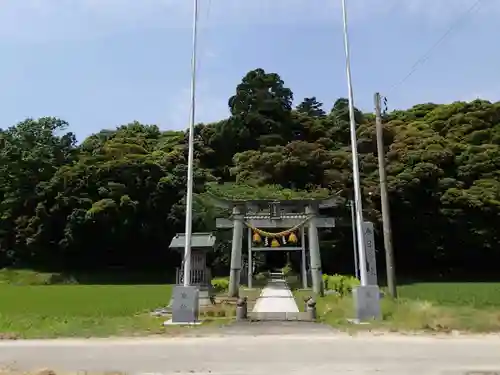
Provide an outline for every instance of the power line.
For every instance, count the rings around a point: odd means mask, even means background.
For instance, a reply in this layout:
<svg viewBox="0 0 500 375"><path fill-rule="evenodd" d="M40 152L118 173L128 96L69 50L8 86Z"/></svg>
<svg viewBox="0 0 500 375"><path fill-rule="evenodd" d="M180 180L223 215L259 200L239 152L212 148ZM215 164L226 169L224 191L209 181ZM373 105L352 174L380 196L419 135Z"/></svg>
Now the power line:
<svg viewBox="0 0 500 375"><path fill-rule="evenodd" d="M400 86L414 74L418 69L422 65L430 58L435 50L441 43L445 41L448 36L459 26L464 23L471 14L475 11L479 10L481 4L483 0L476 0L462 15L457 18L434 44L428 49L426 53L419 58L413 65L407 75L397 83L392 86L389 90L389 93Z"/></svg>

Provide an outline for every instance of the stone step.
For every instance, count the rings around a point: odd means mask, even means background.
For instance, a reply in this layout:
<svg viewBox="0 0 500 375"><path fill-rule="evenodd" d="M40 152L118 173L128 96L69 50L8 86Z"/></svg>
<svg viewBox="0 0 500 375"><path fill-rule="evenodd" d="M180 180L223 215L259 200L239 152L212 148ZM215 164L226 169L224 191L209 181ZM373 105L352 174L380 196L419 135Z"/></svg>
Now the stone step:
<svg viewBox="0 0 500 375"><path fill-rule="evenodd" d="M308 313L304 312L248 312L248 319L251 321L312 321Z"/></svg>

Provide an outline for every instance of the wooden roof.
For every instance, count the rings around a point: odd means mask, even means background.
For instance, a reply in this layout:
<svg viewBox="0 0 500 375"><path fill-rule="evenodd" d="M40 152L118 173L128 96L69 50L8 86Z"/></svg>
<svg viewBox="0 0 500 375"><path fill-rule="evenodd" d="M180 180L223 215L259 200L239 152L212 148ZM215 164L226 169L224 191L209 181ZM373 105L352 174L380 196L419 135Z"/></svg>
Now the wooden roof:
<svg viewBox="0 0 500 375"><path fill-rule="evenodd" d="M216 238L212 233L192 233L191 240L191 248L213 248L215 244ZM185 233L177 233L172 240L169 247L173 249L179 249L184 248L185 244Z"/></svg>

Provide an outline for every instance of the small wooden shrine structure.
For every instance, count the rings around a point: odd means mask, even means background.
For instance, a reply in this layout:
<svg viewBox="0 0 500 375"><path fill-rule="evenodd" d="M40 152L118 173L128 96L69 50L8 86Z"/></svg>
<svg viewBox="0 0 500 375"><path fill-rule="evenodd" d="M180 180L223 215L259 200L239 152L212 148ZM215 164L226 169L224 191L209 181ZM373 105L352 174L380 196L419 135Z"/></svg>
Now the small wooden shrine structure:
<svg viewBox="0 0 500 375"><path fill-rule="evenodd" d="M215 244L216 238L212 233L193 233L191 237L191 266L189 284L190 285L199 287L199 294L200 306L209 305L210 303L210 297L212 294L212 287L211 282L212 278L211 269L207 266L206 259L207 253L213 249ZM179 233L174 236L169 247L179 252L183 255L185 244L185 233ZM176 269L176 285L183 285L184 279L184 262L182 262L181 266Z"/></svg>

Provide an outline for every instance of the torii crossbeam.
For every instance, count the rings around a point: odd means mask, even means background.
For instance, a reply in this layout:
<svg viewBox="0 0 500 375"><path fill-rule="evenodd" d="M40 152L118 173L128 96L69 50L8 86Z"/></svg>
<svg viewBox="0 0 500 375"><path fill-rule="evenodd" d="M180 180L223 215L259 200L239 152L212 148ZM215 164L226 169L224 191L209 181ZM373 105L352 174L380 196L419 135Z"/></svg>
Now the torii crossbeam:
<svg viewBox="0 0 500 375"><path fill-rule="evenodd" d="M308 245L310 256L310 268L313 291L319 295L323 294L323 287L318 234L318 228L330 228L335 226L335 218L319 216L319 209L337 206L337 198L331 198L323 200L227 200L214 197L215 204L220 208L233 209L230 219L218 218L215 225L220 229L232 229L233 233L232 240L229 293L229 297L237 297L239 293L240 276L242 265L242 251L243 229L245 225L256 228L292 228L299 225L303 227L303 233L307 232ZM249 268L251 269L251 252L250 250ZM268 249L273 252L273 247Z"/></svg>

